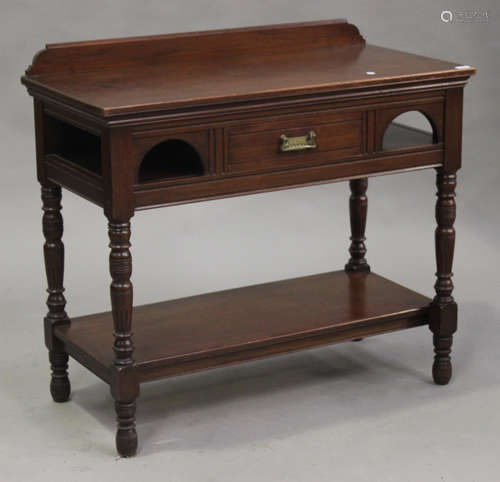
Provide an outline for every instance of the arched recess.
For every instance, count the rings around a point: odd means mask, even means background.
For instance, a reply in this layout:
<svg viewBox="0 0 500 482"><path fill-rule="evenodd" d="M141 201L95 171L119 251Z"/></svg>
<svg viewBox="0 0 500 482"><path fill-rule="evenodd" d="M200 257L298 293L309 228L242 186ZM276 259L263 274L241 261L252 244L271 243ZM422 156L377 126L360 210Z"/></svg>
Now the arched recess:
<svg viewBox="0 0 500 482"><path fill-rule="evenodd" d="M407 107L403 107L388 109L377 112L376 141L376 150L392 150L416 147L437 144L443 141L443 106L439 103L434 104L423 105L413 109Z"/></svg>
<svg viewBox="0 0 500 482"><path fill-rule="evenodd" d="M385 131L382 141L382 150L391 150L412 147L423 146L437 143L437 136L436 131L430 120L425 115L418 111L410 111L399 115L389 123Z"/></svg>
<svg viewBox="0 0 500 482"><path fill-rule="evenodd" d="M185 177L200 176L204 175L205 171L205 167L202 159L197 150L189 143L181 139L173 138L175 139L168 139L155 145L144 155L138 169L137 180L140 183Z"/></svg>

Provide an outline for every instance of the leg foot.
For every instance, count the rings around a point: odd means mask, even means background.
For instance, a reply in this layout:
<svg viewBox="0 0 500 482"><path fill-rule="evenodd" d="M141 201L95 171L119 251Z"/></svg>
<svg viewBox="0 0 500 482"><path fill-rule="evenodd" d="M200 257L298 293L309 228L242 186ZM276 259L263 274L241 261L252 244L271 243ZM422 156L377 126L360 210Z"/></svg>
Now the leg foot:
<svg viewBox="0 0 500 482"><path fill-rule="evenodd" d="M52 372L50 386L50 392L54 401L60 403L68 401L70 396L71 389L67 371L68 365L68 354L51 351L49 353L49 358Z"/></svg>
<svg viewBox="0 0 500 482"><path fill-rule="evenodd" d="M445 385L449 383L452 375L452 366L450 357L452 341L452 336L445 337L441 337L434 335L434 346L435 356L432 371L434 382L439 385Z"/></svg>
<svg viewBox="0 0 500 482"><path fill-rule="evenodd" d="M137 451L138 441L135 425L135 416L136 406L135 402L124 402L116 401L115 406L117 417L116 447L119 454L124 457L129 457L135 455Z"/></svg>

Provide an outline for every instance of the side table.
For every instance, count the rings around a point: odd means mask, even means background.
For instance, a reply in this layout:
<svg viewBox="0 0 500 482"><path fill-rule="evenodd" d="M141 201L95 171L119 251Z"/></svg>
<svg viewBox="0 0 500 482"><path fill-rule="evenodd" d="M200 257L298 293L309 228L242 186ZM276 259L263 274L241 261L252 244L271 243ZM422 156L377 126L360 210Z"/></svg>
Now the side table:
<svg viewBox="0 0 500 482"><path fill-rule="evenodd" d="M456 173L461 163L462 103L464 87L474 68L366 44L358 29L343 19L202 32L47 45L35 58L21 80L34 99L37 175L42 188L44 248L48 293L45 336L52 372L50 391L56 403L69 399L68 359L69 355L110 385L117 413L117 451L125 457L135 454L137 447L135 411L141 383L162 378L297 350L428 324L433 334L435 353L432 373L436 384L447 384L451 376L450 350L457 325L457 306L452 296ZM350 183L351 256L343 270L133 307L132 264L130 248L131 218L137 210L344 180ZM435 298L430 299L371 272L366 259L365 234L368 177L435 167L437 173ZM111 312L71 318L65 312L63 224L60 201L63 187L102 207L109 222L111 290ZM421 113L429 124L429 132L392 122L409 110Z"/></svg>

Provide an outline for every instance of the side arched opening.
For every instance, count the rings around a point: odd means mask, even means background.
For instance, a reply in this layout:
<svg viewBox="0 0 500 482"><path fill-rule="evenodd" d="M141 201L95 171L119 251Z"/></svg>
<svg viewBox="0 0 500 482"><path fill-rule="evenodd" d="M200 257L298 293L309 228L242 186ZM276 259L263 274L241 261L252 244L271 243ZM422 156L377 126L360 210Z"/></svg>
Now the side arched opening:
<svg viewBox="0 0 500 482"><path fill-rule="evenodd" d="M436 144L438 140L437 132L430 118L420 111L409 111L396 116L388 125L385 131L382 142L382 150L391 150Z"/></svg>
<svg viewBox="0 0 500 482"><path fill-rule="evenodd" d="M204 164L197 150L190 144L180 139L169 139L156 145L145 154L139 167L138 174L138 183L142 183L160 180L197 176L203 176L205 169Z"/></svg>

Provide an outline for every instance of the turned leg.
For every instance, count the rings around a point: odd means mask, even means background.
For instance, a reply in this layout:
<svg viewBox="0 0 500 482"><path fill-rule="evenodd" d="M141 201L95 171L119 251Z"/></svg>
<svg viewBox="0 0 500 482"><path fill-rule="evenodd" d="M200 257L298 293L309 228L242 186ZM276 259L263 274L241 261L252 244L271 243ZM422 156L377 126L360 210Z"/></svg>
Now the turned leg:
<svg viewBox="0 0 500 482"><path fill-rule="evenodd" d="M433 338L435 355L432 373L436 384L443 385L448 383L452 374L452 368L450 356L453 334L457 328L457 306L452 296L453 287L452 276L452 268L455 238L454 224L456 213L455 198L456 176L455 172L445 172L441 167L437 171L437 194L436 215L437 227L435 231L435 239L436 261L437 267L435 288L436 294L431 304L430 311L430 328L433 334Z"/></svg>
<svg viewBox="0 0 500 482"><path fill-rule="evenodd" d="M132 334L131 329L132 318L133 288L130 279L132 271L132 265L130 249L130 224L128 220L118 222L111 219L109 223L110 253L110 271L112 279L110 290L114 328L114 343L113 348L115 355L114 362L111 368L111 392L114 398L117 418L116 446L119 454L123 456L131 456L135 454L137 449L137 436L135 424L136 399L139 393L139 386L134 366Z"/></svg>
<svg viewBox="0 0 500 482"><path fill-rule="evenodd" d="M370 268L365 258L366 251L365 240L365 232L367 213L367 208L368 202L366 194L368 183L368 178L352 180L349 182L351 193L349 204L350 221L351 229L351 244L349 250L351 257L345 267L345 272L369 272ZM362 341L363 337L351 340L357 342Z"/></svg>
<svg viewBox="0 0 500 482"><path fill-rule="evenodd" d="M60 340L55 337L53 333L54 327L61 324L69 323L69 319L65 311L66 301L64 295L63 281L64 269L64 245L62 241L63 229L63 219L61 213L61 188L53 185L42 186L41 193L43 214L42 223L45 240L44 247L44 256L48 290L48 297L47 302L48 312L44 320L45 343L48 349L52 375L51 374L50 391L55 402L66 402L70 395L70 384L68 376L68 357Z"/></svg>
<svg viewBox="0 0 500 482"><path fill-rule="evenodd" d="M349 206L351 233L351 242L349 250L351 257L345 267L345 272L369 272L370 268L365 258L366 251L365 240L365 232L367 213L367 208L368 202L366 194L368 183L368 178L364 178L349 181L351 192Z"/></svg>

